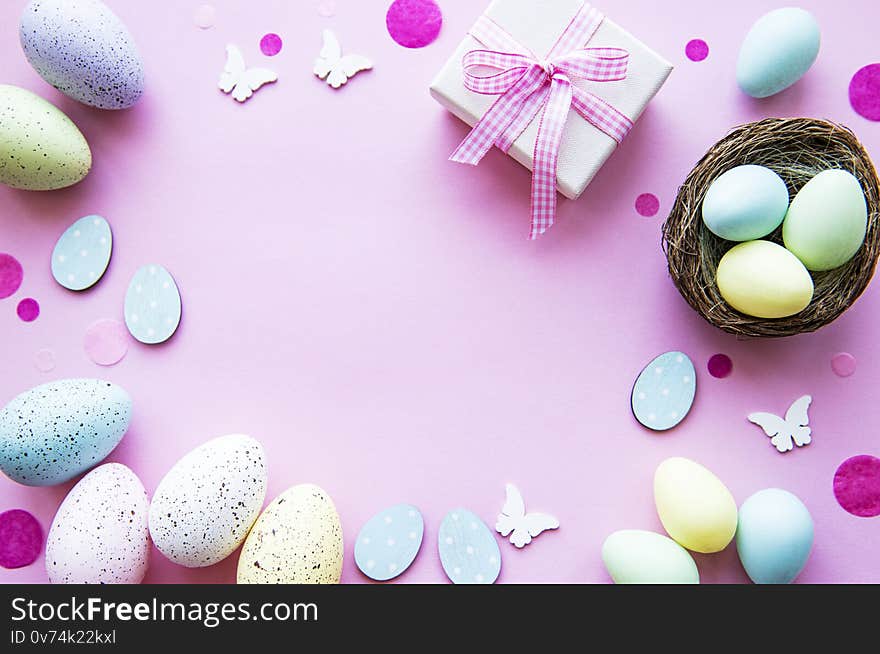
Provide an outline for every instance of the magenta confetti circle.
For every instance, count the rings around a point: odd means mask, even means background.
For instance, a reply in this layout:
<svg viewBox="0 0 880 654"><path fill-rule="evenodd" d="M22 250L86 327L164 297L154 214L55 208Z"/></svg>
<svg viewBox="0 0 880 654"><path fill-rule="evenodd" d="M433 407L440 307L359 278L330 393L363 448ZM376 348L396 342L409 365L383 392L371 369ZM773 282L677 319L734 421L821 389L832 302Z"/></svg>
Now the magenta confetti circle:
<svg viewBox="0 0 880 654"><path fill-rule="evenodd" d="M868 455L859 455L851 458L842 463L836 471L833 484L834 494L838 502L844 510L858 517L874 517L880 515L880 458Z"/></svg>
<svg viewBox="0 0 880 654"><path fill-rule="evenodd" d="M25 510L13 509L0 513L0 566L9 569L24 567L33 563L38 557L42 548L43 537L41 526L34 516Z"/></svg>
<svg viewBox="0 0 880 654"><path fill-rule="evenodd" d="M874 63L864 67L855 74L850 83L849 92L850 101L853 108L858 114L869 120L880 121L880 63Z"/></svg>
<svg viewBox="0 0 880 654"><path fill-rule="evenodd" d="M272 33L267 33L262 38L260 42L260 48L263 54L267 56L275 56L281 51L283 43L281 38L278 34Z"/></svg>
<svg viewBox="0 0 880 654"><path fill-rule="evenodd" d="M54 351L45 347L37 352L34 357L34 364L37 369L42 372L51 372L56 367L55 355Z"/></svg>
<svg viewBox="0 0 880 654"><path fill-rule="evenodd" d="M11 255L0 252L0 299L9 297L15 293L19 288L23 279L23 268L17 259Z"/></svg>
<svg viewBox="0 0 880 654"><path fill-rule="evenodd" d="M17 307L17 313L20 319L25 322L34 322L40 314L40 307L38 302L32 298L25 298L20 301Z"/></svg>
<svg viewBox="0 0 880 654"><path fill-rule="evenodd" d="M97 321L88 327L84 339L84 350L94 363L104 366L111 366L122 360L127 353L129 345L129 336L128 331L124 324L117 320L109 319L103 319Z"/></svg>
<svg viewBox="0 0 880 654"><path fill-rule="evenodd" d="M660 208L660 203L658 197L650 193L644 193L646 194L639 195L635 203L635 209L642 217L651 217L656 216Z"/></svg>
<svg viewBox="0 0 880 654"><path fill-rule="evenodd" d="M386 15L386 26L391 37L400 45L409 48L419 48L427 46L435 40L439 34L443 19L441 10L434 0L395 0L389 8Z"/></svg>
<svg viewBox="0 0 880 654"><path fill-rule="evenodd" d="M851 376L855 373L857 365L855 357L848 353L838 353L833 356L831 362L831 368L836 375L843 378Z"/></svg>
<svg viewBox="0 0 880 654"><path fill-rule="evenodd" d="M700 62L708 58L709 54L709 45L703 40L699 39L695 39L688 42L685 49L686 55L691 61Z"/></svg>
<svg viewBox="0 0 880 654"><path fill-rule="evenodd" d="M709 360L707 366L710 375L716 378L721 379L728 377L732 373L733 367L733 363L729 356L720 353L712 356Z"/></svg>

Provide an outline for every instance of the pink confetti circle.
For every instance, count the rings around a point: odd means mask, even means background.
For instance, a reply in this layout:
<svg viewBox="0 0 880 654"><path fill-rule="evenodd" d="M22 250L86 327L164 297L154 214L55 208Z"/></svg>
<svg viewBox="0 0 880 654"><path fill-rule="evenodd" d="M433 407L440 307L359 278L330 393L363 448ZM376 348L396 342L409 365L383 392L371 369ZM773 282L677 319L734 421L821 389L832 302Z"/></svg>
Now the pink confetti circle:
<svg viewBox="0 0 880 654"><path fill-rule="evenodd" d="M874 517L880 515L880 461L877 457L866 455L859 455L844 461L836 471L833 484L835 498L844 510L858 517Z"/></svg>
<svg viewBox="0 0 880 654"><path fill-rule="evenodd" d="M686 55L691 61L700 62L708 58L709 54L709 45L703 40L699 39L695 39L688 42L685 49Z"/></svg>
<svg viewBox="0 0 880 654"><path fill-rule="evenodd" d="M712 356L709 360L707 366L710 375L716 378L721 379L728 377L732 373L733 367L733 363L729 356L720 353Z"/></svg>
<svg viewBox="0 0 880 654"><path fill-rule="evenodd" d="M267 33L262 38L260 42L260 48L263 54L267 56L275 56L281 51L283 43L281 37L274 33Z"/></svg>
<svg viewBox="0 0 880 654"><path fill-rule="evenodd" d="M855 74L851 81L849 89L850 102L854 110L860 115L869 120L880 121L880 63L875 63L864 67Z"/></svg>
<svg viewBox="0 0 880 654"><path fill-rule="evenodd" d="M660 208L660 203L658 197L650 193L644 193L646 194L639 195L635 203L635 209L642 217L651 217L656 216Z"/></svg>
<svg viewBox="0 0 880 654"><path fill-rule="evenodd" d="M831 362L831 368L836 375L843 378L851 376L856 372L857 362L854 356L848 353L838 353L833 356Z"/></svg>
<svg viewBox="0 0 880 654"><path fill-rule="evenodd" d="M202 29L209 29L214 25L216 12L214 7L212 5L204 4L197 7L193 16L195 24Z"/></svg>
<svg viewBox="0 0 880 654"><path fill-rule="evenodd" d="M399 45L409 48L419 48L427 46L437 38L442 26L443 19L441 10L434 0L395 0L388 9L386 16L386 25L390 35Z"/></svg>
<svg viewBox="0 0 880 654"><path fill-rule="evenodd" d="M34 322L40 314L40 307L38 302L32 298L25 298L20 301L17 307L17 314L22 321L27 322Z"/></svg>
<svg viewBox="0 0 880 654"><path fill-rule="evenodd" d="M317 8L320 16L325 17L331 17L335 15L336 9L336 4L334 0L323 0L321 3L320 1Z"/></svg>
<svg viewBox="0 0 880 654"><path fill-rule="evenodd" d="M103 319L97 321L87 328L84 339L84 350L94 363L104 366L111 366L122 360L128 352L129 340L128 332L124 324L119 321L111 319Z"/></svg>
<svg viewBox="0 0 880 654"><path fill-rule="evenodd" d="M0 513L0 566L9 569L19 568L32 564L38 557L42 548L43 536L41 526L34 516L25 510L13 509Z"/></svg>
<svg viewBox="0 0 880 654"><path fill-rule="evenodd" d="M11 255L0 252L0 300L9 297L15 293L21 285L23 278L23 268L17 259Z"/></svg>
<svg viewBox="0 0 880 654"><path fill-rule="evenodd" d="M47 349L42 349L37 352L34 357L34 364L37 369L42 372L51 372L56 366L54 350Z"/></svg>

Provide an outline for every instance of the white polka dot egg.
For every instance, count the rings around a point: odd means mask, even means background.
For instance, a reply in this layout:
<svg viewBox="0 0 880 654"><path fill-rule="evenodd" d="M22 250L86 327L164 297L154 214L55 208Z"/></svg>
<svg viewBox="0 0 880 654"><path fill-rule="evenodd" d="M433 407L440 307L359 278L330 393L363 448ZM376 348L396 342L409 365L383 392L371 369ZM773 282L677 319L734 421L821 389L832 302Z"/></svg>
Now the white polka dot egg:
<svg viewBox="0 0 880 654"><path fill-rule="evenodd" d="M149 514L149 527L151 536L158 549L174 563L193 568L209 566L226 558L243 542L258 516L266 496L267 476L264 450L260 443L249 436L234 434L210 440L183 456L161 480L155 492Z"/></svg>
<svg viewBox="0 0 880 654"><path fill-rule="evenodd" d="M68 96L87 105L103 109L121 109L133 106L142 95L144 86L143 66L132 36L119 18L101 0L32 0L22 12L19 32L22 49L31 65L44 80Z"/></svg>
<svg viewBox="0 0 880 654"><path fill-rule="evenodd" d="M80 480L71 490L60 506L51 525L46 546L46 566L49 579L51 583L92 584L135 584L141 582L147 570L150 546L148 527L148 499L141 481L128 467L117 463L109 463L96 468Z"/></svg>
<svg viewBox="0 0 880 654"><path fill-rule="evenodd" d="M238 584L339 584L343 561L343 539L341 523L333 501L324 490L314 484L302 484L290 488L272 501L261 514L246 540L238 563L237 578Z"/></svg>
<svg viewBox="0 0 880 654"><path fill-rule="evenodd" d="M142 267L134 274L127 290L124 303L125 324L134 338L145 344L156 344L165 342L176 332L182 315L182 308L180 294L173 278L165 268L157 264L150 264Z"/></svg>
<svg viewBox="0 0 880 654"><path fill-rule="evenodd" d="M423 540L424 524L422 516L416 507L408 504L399 504L381 511L370 519L361 529L355 542L354 553L357 566L367 577L379 581L386 581L394 578L406 571L415 559Z"/></svg>
<svg viewBox="0 0 880 654"><path fill-rule="evenodd" d="M673 351L664 354L654 359L639 375L634 385L631 399L633 414L642 425L654 431L665 431L673 428L683 421L692 408L696 390L696 373L692 362L685 353Z"/></svg>
<svg viewBox="0 0 880 654"><path fill-rule="evenodd" d="M112 235L109 224L102 216L90 215L77 220L64 232L57 242L52 255L51 268L53 276L60 285L70 290L78 291L87 289L98 282L108 267L112 250Z"/></svg>
<svg viewBox="0 0 880 654"><path fill-rule="evenodd" d="M493 584L501 572L501 554L496 540L493 534L481 519L467 509L459 508L449 512L441 523L438 535L438 548L442 566L449 579L456 584Z"/></svg>

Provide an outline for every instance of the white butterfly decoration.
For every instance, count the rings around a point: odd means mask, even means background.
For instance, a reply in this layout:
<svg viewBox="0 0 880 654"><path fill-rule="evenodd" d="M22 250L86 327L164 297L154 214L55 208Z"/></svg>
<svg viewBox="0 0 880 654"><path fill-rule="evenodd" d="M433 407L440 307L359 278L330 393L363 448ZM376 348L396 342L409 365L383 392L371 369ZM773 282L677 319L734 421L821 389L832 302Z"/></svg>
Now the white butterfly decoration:
<svg viewBox="0 0 880 654"><path fill-rule="evenodd" d="M518 548L522 548L545 530L559 528L559 522L554 516L538 513L525 513L524 501L518 489L512 484L506 484L506 499L496 524L496 530L504 537L510 536L509 541Z"/></svg>
<svg viewBox="0 0 880 654"><path fill-rule="evenodd" d="M748 416L749 421L761 427L779 452L783 453L793 450L795 444L799 447L809 445L812 440L809 424L808 409L812 401L812 396L805 395L794 402L788 410L784 420L773 414L761 412L753 413Z"/></svg>
<svg viewBox="0 0 880 654"><path fill-rule="evenodd" d="M355 75L360 72L371 69L373 65L369 59L360 55L347 55L343 57L339 41L332 31L325 29L323 33L323 46L318 57L315 61L314 74L326 82L330 86L335 89L339 88Z"/></svg>
<svg viewBox="0 0 880 654"><path fill-rule="evenodd" d="M265 84L277 81L277 76L275 72L264 68L246 68L242 54L237 46L230 44L226 46L227 58L224 71L220 78L218 86L225 93L232 93L232 97L239 102L244 102Z"/></svg>

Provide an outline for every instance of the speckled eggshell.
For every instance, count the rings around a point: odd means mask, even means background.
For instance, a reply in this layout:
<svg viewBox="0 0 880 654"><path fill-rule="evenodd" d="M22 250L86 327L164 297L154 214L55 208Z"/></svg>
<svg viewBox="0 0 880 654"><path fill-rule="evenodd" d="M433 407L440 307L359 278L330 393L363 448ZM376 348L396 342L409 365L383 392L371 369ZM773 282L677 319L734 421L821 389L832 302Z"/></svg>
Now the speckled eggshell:
<svg viewBox="0 0 880 654"><path fill-rule="evenodd" d="M192 568L210 566L229 556L244 540L258 516L266 496L267 474L264 450L260 443L249 436L234 434L213 439L194 449L178 461L159 483L154 495L149 514L149 530L155 545L168 558L178 564Z"/></svg>
<svg viewBox="0 0 880 654"><path fill-rule="evenodd" d="M290 488L272 501L261 514L246 540L238 563L237 580L238 584L338 584L341 576L343 560L343 539L341 523L333 501L324 490L314 484L302 484Z"/></svg>
<svg viewBox="0 0 880 654"><path fill-rule="evenodd" d="M78 482L71 490L60 506L51 525L46 546L46 567L50 583L87 584L136 584L141 582L148 568L150 544L147 520L149 503L143 484L129 468L119 463L110 463L95 468Z"/></svg>
<svg viewBox="0 0 880 654"><path fill-rule="evenodd" d="M66 482L99 463L115 448L128 429L132 411L132 400L122 388L109 382L96 379L67 379L47 383L20 394L0 411L0 470L15 482L30 486L49 486Z"/></svg>
<svg viewBox="0 0 880 654"><path fill-rule="evenodd" d="M9 85L0 84L0 183L14 188L26 190L53 190L68 187L81 181L89 172L92 162L92 155L87 141L75 124L61 111L49 102L27 90Z"/></svg>
<svg viewBox="0 0 880 654"><path fill-rule="evenodd" d="M143 66L132 36L119 18L101 0L33 0L24 8L20 23L20 39L22 48L29 62L44 80L68 96L87 105L103 109L123 109L133 106L142 95L144 86Z"/></svg>

